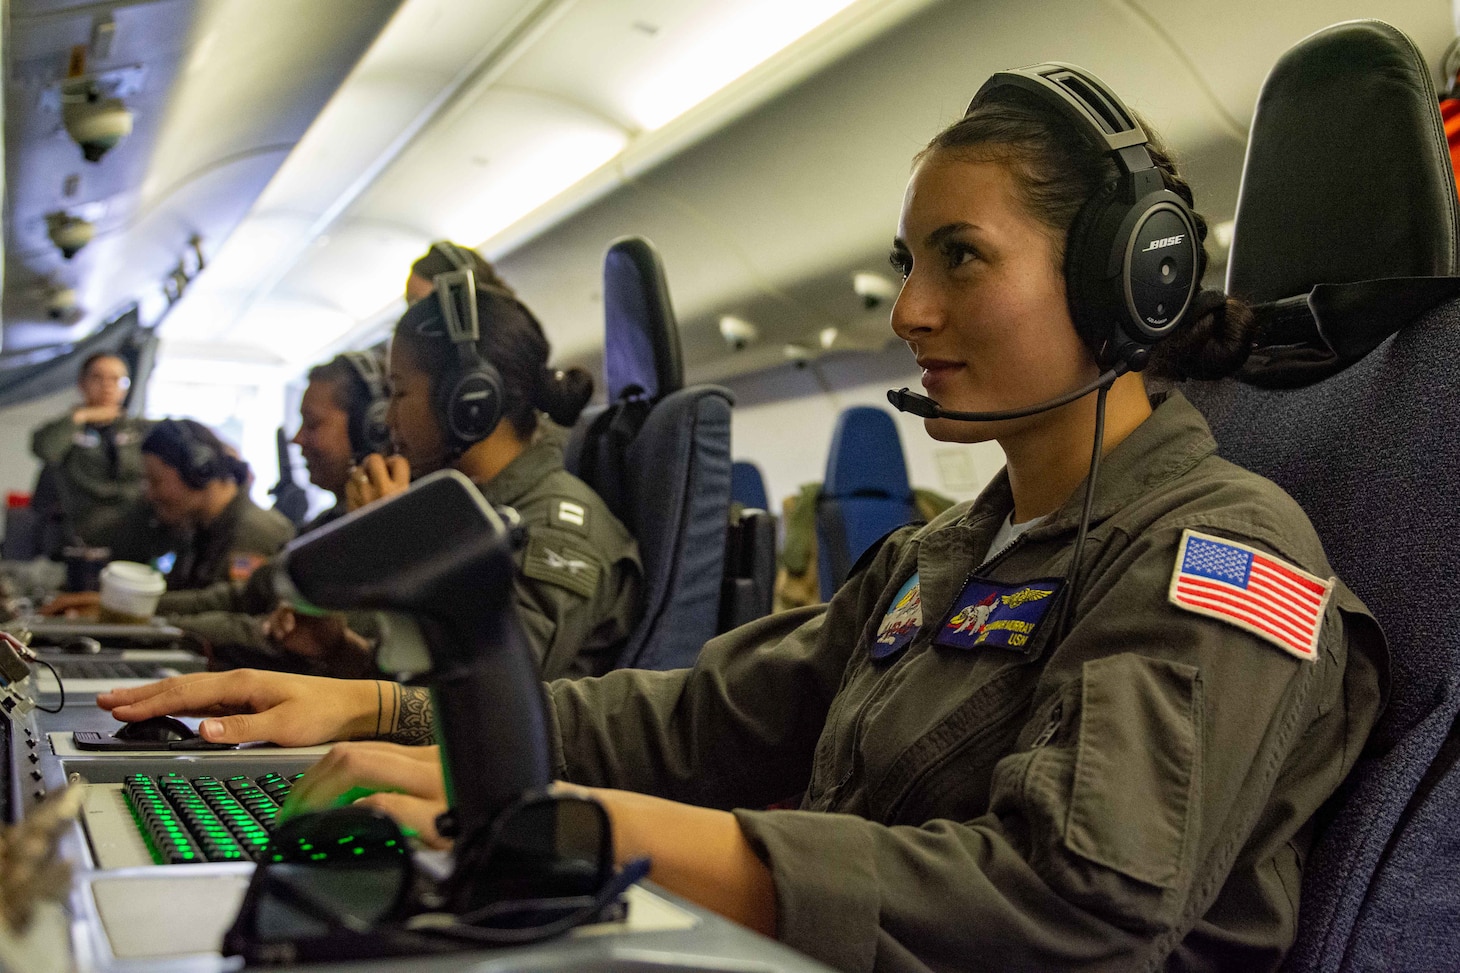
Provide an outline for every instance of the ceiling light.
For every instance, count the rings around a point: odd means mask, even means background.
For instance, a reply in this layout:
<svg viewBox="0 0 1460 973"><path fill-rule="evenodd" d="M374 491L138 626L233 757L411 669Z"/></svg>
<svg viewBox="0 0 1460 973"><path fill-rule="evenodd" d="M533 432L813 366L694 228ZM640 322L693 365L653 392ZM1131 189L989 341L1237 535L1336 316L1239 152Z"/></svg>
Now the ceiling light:
<svg viewBox="0 0 1460 973"><path fill-rule="evenodd" d="M662 31L655 41L675 53L645 78L628 100L630 114L645 131L657 129L709 97L852 4L853 0L742 0L738 3L710 8L710 15Z"/></svg>
<svg viewBox="0 0 1460 973"><path fill-rule="evenodd" d="M627 135L617 130L605 127L583 127L559 132L533 143L511 160L493 164L490 177L482 181L482 190L448 214L443 214L441 224L444 237L455 240L484 240L490 238L569 188L620 153L627 142Z"/></svg>

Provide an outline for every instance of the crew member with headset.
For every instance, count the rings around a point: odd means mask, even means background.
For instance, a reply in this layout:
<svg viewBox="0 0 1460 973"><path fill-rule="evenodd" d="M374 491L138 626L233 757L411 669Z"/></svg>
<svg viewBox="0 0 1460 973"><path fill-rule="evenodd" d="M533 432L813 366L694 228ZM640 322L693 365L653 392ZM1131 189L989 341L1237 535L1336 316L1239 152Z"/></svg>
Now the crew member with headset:
<svg viewBox="0 0 1460 973"><path fill-rule="evenodd" d="M141 443L151 423L125 413L124 408L131 382L127 363L115 352L96 352L84 358L76 381L83 400L81 405L34 431L31 449L56 480L65 541L79 540L91 546L112 548L115 557L141 560L157 552L150 549L158 540L157 531L149 529L143 498Z"/></svg>
<svg viewBox="0 0 1460 973"><path fill-rule="evenodd" d="M191 419L165 419L156 424L142 443L146 498L161 522L190 532L166 578L170 590L205 588L221 579L240 583L295 536L294 526L280 513L255 506L245 487L250 471L247 463L233 455L211 429Z"/></svg>
<svg viewBox="0 0 1460 973"><path fill-rule="evenodd" d="M472 478L490 503L515 509L526 528L526 544L517 554L516 603L545 678L599 674L613 665L618 649L642 613L642 571L634 539L591 488L563 468L564 427L573 424L591 394L592 380L582 369L557 370L547 367L550 348L540 323L510 291L476 283L474 254L447 242L437 242L425 258L447 254L456 269L435 275L431 292L410 306L395 328L389 355L390 404L384 417L397 455L364 457L345 491L351 509L407 489L411 478L449 466ZM319 634L318 650L339 657L348 653ZM299 619L284 609L275 623L284 632ZM355 634L346 628L338 637L354 640ZM553 423L538 421L542 411Z"/></svg>
<svg viewBox="0 0 1460 973"><path fill-rule="evenodd" d="M457 272L466 267L470 269L478 286L494 289L515 297L515 292L498 273L493 265L474 250L448 241L438 241L431 243L426 253L411 264L405 288L405 297L408 305L415 303L432 293L435 288L435 278L439 275Z"/></svg>
<svg viewBox="0 0 1460 973"><path fill-rule="evenodd" d="M993 75L958 120L916 159L892 256L905 279L891 323L918 359L928 397L893 392L938 441L999 441L1009 462L978 499L892 535L865 557L829 605L765 618L707 643L694 669L670 674L623 671L549 687L556 776L595 789L612 817L619 856L652 856L654 881L845 970L1140 968L1276 969L1294 935L1302 866L1319 808L1353 765L1383 703L1385 646L1375 621L1332 571L1302 510L1273 484L1220 459L1203 417L1177 392L1150 396L1140 372L1205 380L1233 372L1253 345L1250 314L1221 294L1201 290L1205 226L1167 155L1101 80L1069 65L1047 64ZM100 698L123 720L169 711L248 712L202 723L206 739L342 740L377 718L374 688L257 674L230 682L188 677ZM441 807L440 764L432 749L344 743L304 777L290 810L327 804L361 780L390 793L364 799L425 830ZM791 799L799 810L752 810Z"/></svg>
<svg viewBox="0 0 1460 973"><path fill-rule="evenodd" d="M351 472L364 456L389 449L389 434L384 421L387 398L383 361L373 352L349 351L309 370L300 406L300 426L292 441L299 445L312 483L335 496L335 503L300 528L300 537L346 514L344 493ZM281 641L271 638L263 619L278 605L270 564L253 572L246 582L221 581L201 590L167 591L159 602L157 613L203 642L214 668L230 668L247 665L307 672L374 672L357 664L369 639L351 648L344 657L320 653L318 642L303 626ZM374 635L374 625L361 619L355 624Z"/></svg>

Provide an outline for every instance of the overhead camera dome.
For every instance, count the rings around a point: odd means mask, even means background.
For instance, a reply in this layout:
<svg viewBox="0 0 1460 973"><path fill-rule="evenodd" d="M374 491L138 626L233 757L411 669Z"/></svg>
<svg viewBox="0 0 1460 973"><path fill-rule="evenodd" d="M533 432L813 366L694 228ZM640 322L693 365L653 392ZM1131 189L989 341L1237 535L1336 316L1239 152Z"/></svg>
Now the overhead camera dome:
<svg viewBox="0 0 1460 973"><path fill-rule="evenodd" d="M58 286L47 294L45 304L46 315L49 320L61 322L69 321L78 316L79 308L79 301L77 293L72 287Z"/></svg>
<svg viewBox="0 0 1460 973"><path fill-rule="evenodd" d="M64 213L54 213L47 216L48 234L51 240L60 250L65 259L70 260L91 241L95 234L95 225L89 221Z"/></svg>
<svg viewBox="0 0 1460 973"><path fill-rule="evenodd" d="M100 97L93 89L80 99L65 101L63 105L63 120L68 134L81 147L84 159L95 163L133 131L133 116L120 99Z"/></svg>

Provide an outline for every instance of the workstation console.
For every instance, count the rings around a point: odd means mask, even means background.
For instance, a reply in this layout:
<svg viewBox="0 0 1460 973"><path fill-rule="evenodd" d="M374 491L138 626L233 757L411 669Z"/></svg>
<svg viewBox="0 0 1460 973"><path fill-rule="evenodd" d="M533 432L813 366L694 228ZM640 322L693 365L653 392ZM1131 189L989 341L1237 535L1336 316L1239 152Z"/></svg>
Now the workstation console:
<svg viewBox="0 0 1460 973"><path fill-rule="evenodd" d="M573 822L593 821L592 808L564 805L550 792L542 699L525 648L490 598L472 600L468 609L445 597L454 572L474 572L478 583L502 568L504 528L469 483L451 473L380 506L409 520L421 503L460 528L444 532L465 555L452 565L421 544L387 586L315 567L363 562L339 557L366 534L345 528L289 551L294 597L324 608L369 607L417 612L433 668L431 677L458 843L454 853L413 850L389 821L352 807L277 824L278 809L293 784L328 748L287 749L264 745L206 749L187 729L155 728L144 740L115 741L121 723L76 694L56 713L57 695L39 691L29 671L7 659L3 673L4 815L11 826L54 810L64 794L81 812L56 829L55 858L71 868L58 902L24 937L0 923L1 967L109 972L211 973L256 965L319 970L696 970L813 973L824 968L801 955L639 880L635 873L569 850ZM474 706L514 707L518 739L490 748L470 739ZM490 855L473 858L474 836L491 832ZM488 660L485 643L512 650ZM515 895L531 907L500 900ZM461 639L464 625L479 635Z"/></svg>

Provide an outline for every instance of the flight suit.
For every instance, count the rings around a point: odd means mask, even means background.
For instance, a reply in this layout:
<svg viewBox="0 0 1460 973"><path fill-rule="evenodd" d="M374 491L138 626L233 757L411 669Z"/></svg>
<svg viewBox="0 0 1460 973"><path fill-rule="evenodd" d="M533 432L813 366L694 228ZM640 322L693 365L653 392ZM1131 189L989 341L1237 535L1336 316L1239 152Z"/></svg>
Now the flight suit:
<svg viewBox="0 0 1460 973"><path fill-rule="evenodd" d="M195 529L177 555L177 559L167 577L168 591L206 588L220 581L243 582L269 558L278 552L294 535L294 527L281 513L257 507L241 487L236 496L210 524Z"/></svg>
<svg viewBox="0 0 1460 973"><path fill-rule="evenodd" d="M161 532L150 527L151 513L143 498L143 467L140 446L152 423L126 415L105 426L77 425L69 413L39 427L32 436L32 453L56 472L60 488L62 512L68 537L78 537L90 545L112 547L117 558L145 559L159 552L151 548L161 542Z"/></svg>
<svg viewBox="0 0 1460 973"><path fill-rule="evenodd" d="M516 552L515 602L524 630L540 661L544 679L600 674L614 665L618 648L644 612L642 573L636 542L593 490L563 468L561 435L542 434L490 482L477 485L489 503L515 508L526 528L526 544Z"/></svg>
<svg viewBox="0 0 1460 973"><path fill-rule="evenodd" d="M804 608L752 623L707 643L694 670L661 673L613 672L601 679L551 684L556 774L575 783L632 789L734 812L748 841L774 873L780 939L843 970L1274 969L1294 937L1302 862L1312 838L1313 815L1353 765L1381 708L1387 681L1386 651L1375 621L1341 581L1329 590L1309 661L1233 622L1173 604L1184 545L1197 533L1224 550L1248 549L1326 580L1332 574L1305 514L1274 485L1221 459L1201 414L1175 393L1104 459L1067 633L1057 631L1084 490L986 564L985 551L1013 504L1005 473L975 501L892 535L824 608ZM753 810L791 799L799 810Z"/></svg>
<svg viewBox="0 0 1460 973"><path fill-rule="evenodd" d="M201 638L227 658L229 665L249 665L279 668L279 662L295 662L272 646L262 632L262 617L273 611L279 601L274 589L274 563L273 559L257 567L244 581L222 580L200 589L168 590L159 601L157 613L176 625ZM300 538L346 514L343 502L339 502L299 528ZM290 665L283 667L305 672L309 669Z"/></svg>

